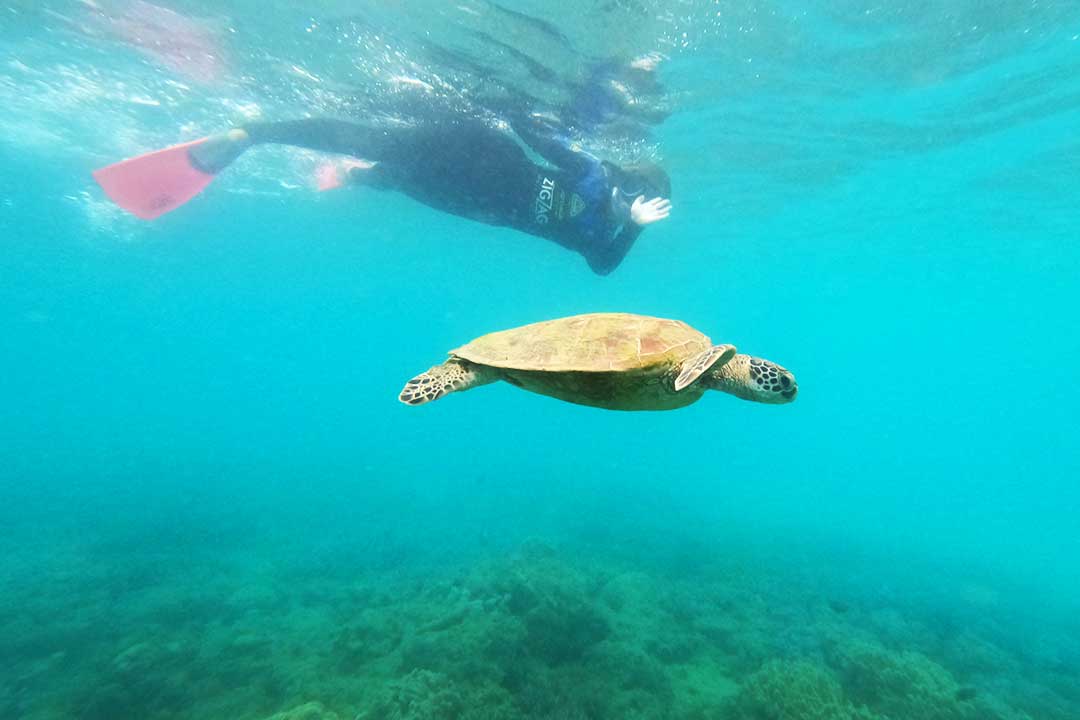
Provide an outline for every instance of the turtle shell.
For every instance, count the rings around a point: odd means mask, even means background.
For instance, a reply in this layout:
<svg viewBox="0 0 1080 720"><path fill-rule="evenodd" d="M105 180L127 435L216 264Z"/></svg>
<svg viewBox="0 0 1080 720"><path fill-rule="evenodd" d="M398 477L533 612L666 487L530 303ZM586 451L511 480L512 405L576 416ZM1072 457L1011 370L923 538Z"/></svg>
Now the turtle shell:
<svg viewBox="0 0 1080 720"><path fill-rule="evenodd" d="M476 363L500 368L547 372L623 372L647 369L677 363L710 347L712 343L707 336L680 321L623 313L595 313L556 319L484 335L461 347L451 351L451 355Z"/></svg>

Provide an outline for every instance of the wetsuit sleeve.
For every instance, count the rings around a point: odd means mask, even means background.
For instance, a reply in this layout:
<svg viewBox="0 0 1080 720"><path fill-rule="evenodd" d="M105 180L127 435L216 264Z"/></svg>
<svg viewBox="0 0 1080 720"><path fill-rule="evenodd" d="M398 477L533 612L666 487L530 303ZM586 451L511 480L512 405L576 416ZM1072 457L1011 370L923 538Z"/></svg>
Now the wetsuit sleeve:
<svg viewBox="0 0 1080 720"><path fill-rule="evenodd" d="M520 119L512 123L513 129L521 139L546 160L561 169L573 173L584 173L593 165L599 163L598 159L583 151L573 149L569 140L554 126L532 118Z"/></svg>
<svg viewBox="0 0 1080 720"><path fill-rule="evenodd" d="M586 255L586 259L591 269L598 275L606 275L612 272L622 261L633 245L643 228L631 222L626 225L610 242L603 246L594 248Z"/></svg>

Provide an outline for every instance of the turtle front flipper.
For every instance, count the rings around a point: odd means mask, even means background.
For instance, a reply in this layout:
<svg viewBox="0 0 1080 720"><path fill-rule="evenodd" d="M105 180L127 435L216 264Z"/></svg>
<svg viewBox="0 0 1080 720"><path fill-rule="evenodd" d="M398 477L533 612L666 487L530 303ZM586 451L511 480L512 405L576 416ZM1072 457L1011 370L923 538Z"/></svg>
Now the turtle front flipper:
<svg viewBox="0 0 1080 720"><path fill-rule="evenodd" d="M449 393L468 389L493 382L498 379L490 368L453 358L439 365L435 366L408 381L399 395L399 401L413 406L420 405L436 400Z"/></svg>
<svg viewBox="0 0 1080 720"><path fill-rule="evenodd" d="M718 367L723 365L732 359L736 353L735 346L728 344L713 346L698 354L688 358L681 364L681 370L674 383L674 388L677 393L694 382L707 370L719 363Z"/></svg>

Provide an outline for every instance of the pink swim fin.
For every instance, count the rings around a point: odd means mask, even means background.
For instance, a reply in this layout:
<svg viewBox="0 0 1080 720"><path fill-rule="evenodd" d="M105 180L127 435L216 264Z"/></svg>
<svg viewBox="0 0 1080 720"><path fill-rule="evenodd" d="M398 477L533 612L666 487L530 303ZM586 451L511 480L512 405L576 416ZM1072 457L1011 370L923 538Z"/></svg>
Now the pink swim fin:
<svg viewBox="0 0 1080 720"><path fill-rule="evenodd" d="M179 207L201 192L216 176L198 169L191 162L188 151L192 147L205 142L207 138L170 147L121 161L93 172L93 177L116 204L140 218L150 220Z"/></svg>

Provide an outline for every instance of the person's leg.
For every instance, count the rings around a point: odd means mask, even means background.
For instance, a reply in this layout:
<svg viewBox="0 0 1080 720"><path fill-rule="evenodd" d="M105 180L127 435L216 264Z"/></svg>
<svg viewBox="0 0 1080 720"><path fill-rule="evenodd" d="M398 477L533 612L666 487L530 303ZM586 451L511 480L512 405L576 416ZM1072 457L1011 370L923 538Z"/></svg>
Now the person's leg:
<svg viewBox="0 0 1080 720"><path fill-rule="evenodd" d="M401 152L413 130L408 126L387 126L383 127L337 120L313 118L293 121L252 123L242 126L253 144L273 143L296 146L318 151L351 155L378 161L394 159L394 155Z"/></svg>
<svg viewBox="0 0 1080 720"><path fill-rule="evenodd" d="M263 143L282 143L321 151L356 156L375 162L384 170L404 162L422 162L418 149L426 147L437 148L440 143L425 136L421 126L411 125L376 126L321 119L310 119L275 123L254 123L213 136L165 148L121 161L95 171L94 178L117 204L141 218L152 219L181 206L197 195L222 171L252 145ZM364 164L356 162L349 168L350 176L357 175ZM323 186L332 186L324 181Z"/></svg>
<svg viewBox="0 0 1080 720"><path fill-rule="evenodd" d="M318 151L350 155L376 161L392 160L406 155L415 129L408 127L380 127L329 119L314 118L290 121L250 123L215 136L190 150L190 157L199 170L213 174L220 172L250 147L257 144L284 144Z"/></svg>

